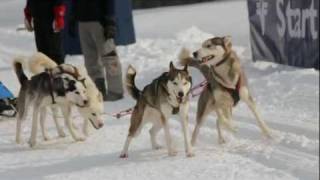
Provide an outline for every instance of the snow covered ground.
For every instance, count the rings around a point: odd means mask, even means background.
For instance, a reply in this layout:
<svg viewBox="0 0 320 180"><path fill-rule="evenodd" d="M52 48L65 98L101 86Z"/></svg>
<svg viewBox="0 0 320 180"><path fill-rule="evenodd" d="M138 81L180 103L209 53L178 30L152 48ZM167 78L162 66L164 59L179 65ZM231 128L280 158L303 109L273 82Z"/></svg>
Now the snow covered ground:
<svg viewBox="0 0 320 180"><path fill-rule="evenodd" d="M186 158L183 149L183 140L180 125L176 116L170 122L175 145L179 152L176 157L168 157L165 149L152 152L149 140L148 127L145 127L140 136L134 140L130 148L129 158L124 160L118 158L126 136L129 123L129 116L118 120L105 115L105 127L98 131L92 130L92 135L84 142L76 143L69 137L62 139L56 138L56 134L53 124L49 123L50 134L53 140L44 143L39 136L39 144L36 149L30 149L27 144L16 145L14 141L15 129L15 120L0 119L0 180L18 180L22 179L39 180L83 180L92 179L96 180L117 179L198 179L241 180L315 180L319 178L319 72L312 69L300 69L264 62L253 63L250 59L249 39L246 6L246 1L226 1L228 2L206 3L197 5L141 10L134 12L138 40L136 44L128 47L120 47L119 52L125 69L129 64L133 64L138 70L137 85L141 88L167 69L170 61L176 61L176 57L181 47L185 46L191 49L196 49L203 40L214 35L231 35L234 40L234 48L242 59L243 68L246 70L251 88L263 117L273 130L274 140L267 140L262 137L252 115L244 104L240 103L235 110L234 117L239 132L233 135L227 133L228 143L224 145L217 144L217 134L215 128L215 116L210 116L201 131L198 145L194 148L196 156L192 158ZM0 78L13 92L17 93L19 85L10 66L11 59L17 54L28 55L35 51L33 35L26 32L16 32L15 28L22 22L22 9L25 1L17 0L0 0ZM109 113L116 112L132 106L134 102L128 95L124 100L114 103L106 103L105 111ZM193 128L196 110L196 97L191 102L190 115L190 132ZM25 125L23 136L26 143L30 133L30 116ZM82 57L67 57L68 63L79 64L83 63ZM200 82L202 77L196 70L192 70L195 83ZM83 124L81 119L76 113L73 120L78 124ZM164 145L163 133L158 137Z"/></svg>

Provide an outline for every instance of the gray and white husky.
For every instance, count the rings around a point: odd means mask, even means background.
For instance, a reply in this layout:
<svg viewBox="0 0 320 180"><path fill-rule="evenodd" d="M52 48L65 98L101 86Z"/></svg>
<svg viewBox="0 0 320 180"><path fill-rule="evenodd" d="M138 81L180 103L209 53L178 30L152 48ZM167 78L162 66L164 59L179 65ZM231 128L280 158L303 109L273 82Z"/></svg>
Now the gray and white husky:
<svg viewBox="0 0 320 180"><path fill-rule="evenodd" d="M130 65L127 71L126 80L127 89L129 93L137 102L134 108L131 118L131 122L128 135L126 140L120 158L128 158L128 153L129 145L133 137L137 136L145 123L150 122L154 125L150 128L151 144L153 149L158 149L162 147L157 143L156 136L163 127L169 156L173 156L178 153L173 148L168 122L171 115L179 113L181 121L184 137L186 156L190 157L194 155L192 149L189 139L188 121L189 95L192 84L191 76L190 78L188 71L188 66L186 66L181 70L175 68L171 61L169 72L166 72L154 80L141 91L136 87L135 82L136 70Z"/></svg>
<svg viewBox="0 0 320 180"><path fill-rule="evenodd" d="M31 136L29 142L30 146L33 147L36 145L37 130L39 114L41 119L43 114L42 113L47 106L52 104L56 104L60 106L66 106L70 104L73 104L79 107L85 107L88 103L88 99L86 95L86 90L82 82L78 81L72 74L68 73L62 73L54 74L50 71L51 72L44 72L34 76L33 75L29 81L28 77L24 74L22 63L14 60L14 69L20 83L21 87L19 92L17 104L18 114L17 119L16 140L17 144L21 142L21 125L22 121L26 116L29 108L33 105L33 112ZM63 114L64 116L68 116L67 108L62 108L64 109ZM72 124L67 123L71 128Z"/></svg>
<svg viewBox="0 0 320 180"><path fill-rule="evenodd" d="M270 136L269 129L261 117L257 110L256 105L250 93L246 76L240 65L240 61L236 54L232 49L231 37L227 36L225 37L217 37L206 40L200 49L193 53L193 57L191 57L189 52L186 48L182 50L179 57L181 65L189 65L198 69L199 69L206 79L208 83L207 87L202 92L198 101L198 104L196 120L196 125L192 137L192 145L195 145L200 128L208 114L215 110L218 118L216 122L217 122L218 137L219 143L224 143L225 141L222 134L221 125L225 125L230 130L234 131L234 128L231 123L232 117L232 108L236 105L239 100L243 100L246 103L253 113L261 130L266 136Z"/></svg>

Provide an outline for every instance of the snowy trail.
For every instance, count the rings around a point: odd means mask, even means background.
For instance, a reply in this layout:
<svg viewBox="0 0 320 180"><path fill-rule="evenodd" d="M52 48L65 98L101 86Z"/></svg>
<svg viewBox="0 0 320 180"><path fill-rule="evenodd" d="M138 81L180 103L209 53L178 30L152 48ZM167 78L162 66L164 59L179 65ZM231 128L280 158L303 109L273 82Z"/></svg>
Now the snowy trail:
<svg viewBox="0 0 320 180"><path fill-rule="evenodd" d="M217 143L217 134L215 124L216 115L209 116L202 128L199 135L199 141L194 149L196 154L194 158L185 158L182 133L178 117L174 116L170 122L171 131L178 153L177 157L168 157L166 148L156 151L151 150L150 138L148 132L150 125L144 127L141 135L134 139L130 147L129 158L125 160L118 158L127 134L130 116L126 116L119 120L105 115L105 127L98 131L92 130L92 134L85 142L75 143L70 136L62 139L58 138L50 116L47 121L51 140L45 143L39 135L39 144L34 150L29 148L26 142L30 134L30 115L24 124L23 137L25 142L21 145L16 145L14 141L15 131L15 119L0 119L0 180L19 180L23 179L42 180L86 180L90 178L95 180L116 179L154 179L197 180L201 179L238 180L316 180L319 176L319 72L311 69L300 69L263 62L252 63L250 59L250 50L248 46L248 39L246 5L245 0L225 3L208 3L190 6L183 6L135 11L135 22L137 27L138 43L129 47L119 47L119 53L125 69L130 64L135 66L138 72L137 77L137 86L141 88L163 72L168 70L169 61L176 61L176 56L183 46L195 50L203 40L217 34L231 34L235 40L234 47L241 58L243 67L247 73L251 89L260 111L267 124L273 129L273 140L263 138L253 116L244 103L240 103L234 110L234 121L239 131L235 134L225 133L227 142L224 146ZM10 65L12 58L16 55L28 55L34 52L33 35L25 32L16 32L15 28L21 24L19 10L24 4L19 0L1 1L0 12L0 22L4 21L4 9L10 9L9 15L15 16L7 19L0 28L0 80L6 84L16 94L19 86ZM126 109L134 105L132 98L126 95L125 99L115 103L106 103L105 112L111 113ZM190 131L194 129L197 101L197 97L191 100L190 113ZM220 17L214 16L209 20L203 18L207 12L214 12L220 14L231 9L236 12L225 17L224 21L220 21ZM203 77L194 69L190 68L195 84L202 81ZM77 64L83 64L82 57L67 57L68 63ZM74 120L78 125L82 125L82 121L78 114L74 114ZM163 131L158 137L160 143L165 145ZM240 24L237 29L233 28L235 23ZM195 20L191 24L187 22L191 19ZM158 27L153 23L159 22Z"/></svg>

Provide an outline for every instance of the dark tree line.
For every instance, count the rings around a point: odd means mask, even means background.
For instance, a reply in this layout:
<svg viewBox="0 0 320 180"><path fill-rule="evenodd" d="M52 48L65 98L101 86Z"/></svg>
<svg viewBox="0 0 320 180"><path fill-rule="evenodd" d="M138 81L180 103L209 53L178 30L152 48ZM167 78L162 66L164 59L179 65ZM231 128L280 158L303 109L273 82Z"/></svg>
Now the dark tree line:
<svg viewBox="0 0 320 180"><path fill-rule="evenodd" d="M133 4L133 7L136 9L144 8L148 8L164 6L170 6L175 5L188 4L202 2L211 1L215 1L213 0L132 0Z"/></svg>

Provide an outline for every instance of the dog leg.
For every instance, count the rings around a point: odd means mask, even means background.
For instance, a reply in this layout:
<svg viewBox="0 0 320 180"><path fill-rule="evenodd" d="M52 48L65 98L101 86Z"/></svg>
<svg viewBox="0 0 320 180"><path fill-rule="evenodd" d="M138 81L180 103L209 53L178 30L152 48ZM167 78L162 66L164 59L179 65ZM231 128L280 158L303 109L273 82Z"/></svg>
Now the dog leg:
<svg viewBox="0 0 320 180"><path fill-rule="evenodd" d="M128 135L126 140L122 151L119 157L122 158L128 158L128 154L129 146L131 142L133 137Z"/></svg>
<svg viewBox="0 0 320 180"><path fill-rule="evenodd" d="M169 114L170 116L172 112L172 108L167 106L162 106L161 108L163 112L162 112L160 117L161 119L162 125L163 123L165 137L168 151L168 155L171 156L175 156L177 155L177 151L173 148L172 144L172 140L171 136L168 122L169 118Z"/></svg>
<svg viewBox="0 0 320 180"><path fill-rule="evenodd" d="M42 107L44 108L41 108L40 115L40 122L41 130L44 141L48 141L50 139L48 135L46 130L45 123L46 114L47 110L46 107Z"/></svg>
<svg viewBox="0 0 320 180"><path fill-rule="evenodd" d="M242 87L240 90L240 96L242 100L246 103L254 115L258 123L258 125L263 133L266 137L271 138L271 136L270 131L268 127L263 120L262 120L260 115L258 111L257 110L256 105L252 97L249 93L249 91L246 87Z"/></svg>
<svg viewBox="0 0 320 180"><path fill-rule="evenodd" d="M162 148L162 146L158 144L156 138L159 131L161 130L162 126L160 123L154 123L152 127L149 131L151 140L152 149L157 150Z"/></svg>
<svg viewBox="0 0 320 180"><path fill-rule="evenodd" d="M17 120L16 129L16 143L19 144L21 143L21 129L23 121L26 117L28 113L29 107L30 106L26 105L28 103L18 103L18 111L17 118L16 122ZM23 94L19 94L19 96L21 99L24 95ZM19 99L18 102L24 100ZM28 100L27 102L29 102ZM23 109L25 110L22 110Z"/></svg>
<svg viewBox="0 0 320 180"><path fill-rule="evenodd" d="M196 124L192 135L191 144L193 147L196 143L196 141L201 127L204 122L204 121L209 114L209 113L213 111L213 107L212 107L208 104L212 102L208 99L210 99L208 90L204 90L200 96L199 100L198 101L197 113L196 120Z"/></svg>
<svg viewBox="0 0 320 180"><path fill-rule="evenodd" d="M145 107L146 107L144 103L140 102L140 103L138 102L133 111L131 117L131 121L128 135L126 140L122 151L120 155L120 158L128 158L128 154L129 146L133 138L139 134L142 128L143 114L144 116Z"/></svg>
<svg viewBox="0 0 320 180"><path fill-rule="evenodd" d="M232 118L230 114L230 108L227 108L225 107L219 110L221 113L221 118L223 119L221 119L224 126L225 127L231 132L234 133L236 133L236 129L233 125L232 122Z"/></svg>
<svg viewBox="0 0 320 180"><path fill-rule="evenodd" d="M62 107L62 112L65 119L65 122L73 139L76 141L85 141L85 138L83 137L79 137L75 131L70 118L71 114L71 106L67 105L66 106L65 105L63 109Z"/></svg>
<svg viewBox="0 0 320 180"><path fill-rule="evenodd" d="M171 156L175 156L177 155L177 151L172 147L172 140L169 128L168 122L164 122L164 130L166 141L167 146L168 150L168 155ZM166 121L168 120L163 120Z"/></svg>
<svg viewBox="0 0 320 180"><path fill-rule="evenodd" d="M184 141L186 154L187 157L193 157L194 155L191 144L190 139L188 124L188 117L189 103L187 103L180 106L180 113L179 113L184 137Z"/></svg>
<svg viewBox="0 0 320 180"><path fill-rule="evenodd" d="M218 109L216 110L217 114L218 118L217 117L216 123L218 134L218 140L219 144L223 144L225 143L225 139L223 137L221 129L221 124L220 126L221 121L223 121L222 113L220 109Z"/></svg>
<svg viewBox="0 0 320 180"><path fill-rule="evenodd" d="M21 143L21 133L22 119L18 118L17 117L16 128L16 143L19 144Z"/></svg>
<svg viewBox="0 0 320 180"><path fill-rule="evenodd" d="M33 113L32 124L31 135L29 140L29 144L31 148L34 148L36 144L37 135L38 125L38 121L39 109L37 105L34 105L34 109Z"/></svg>
<svg viewBox="0 0 320 180"><path fill-rule="evenodd" d="M90 125L89 127L90 123L89 125L89 120L85 118L84 120L83 129L83 133L87 138L89 135L89 129Z"/></svg>
<svg viewBox="0 0 320 180"><path fill-rule="evenodd" d="M51 107L52 113L53 113L53 117L57 131L57 132L60 138L61 137L66 137L66 135L58 120L58 111L56 107Z"/></svg>

